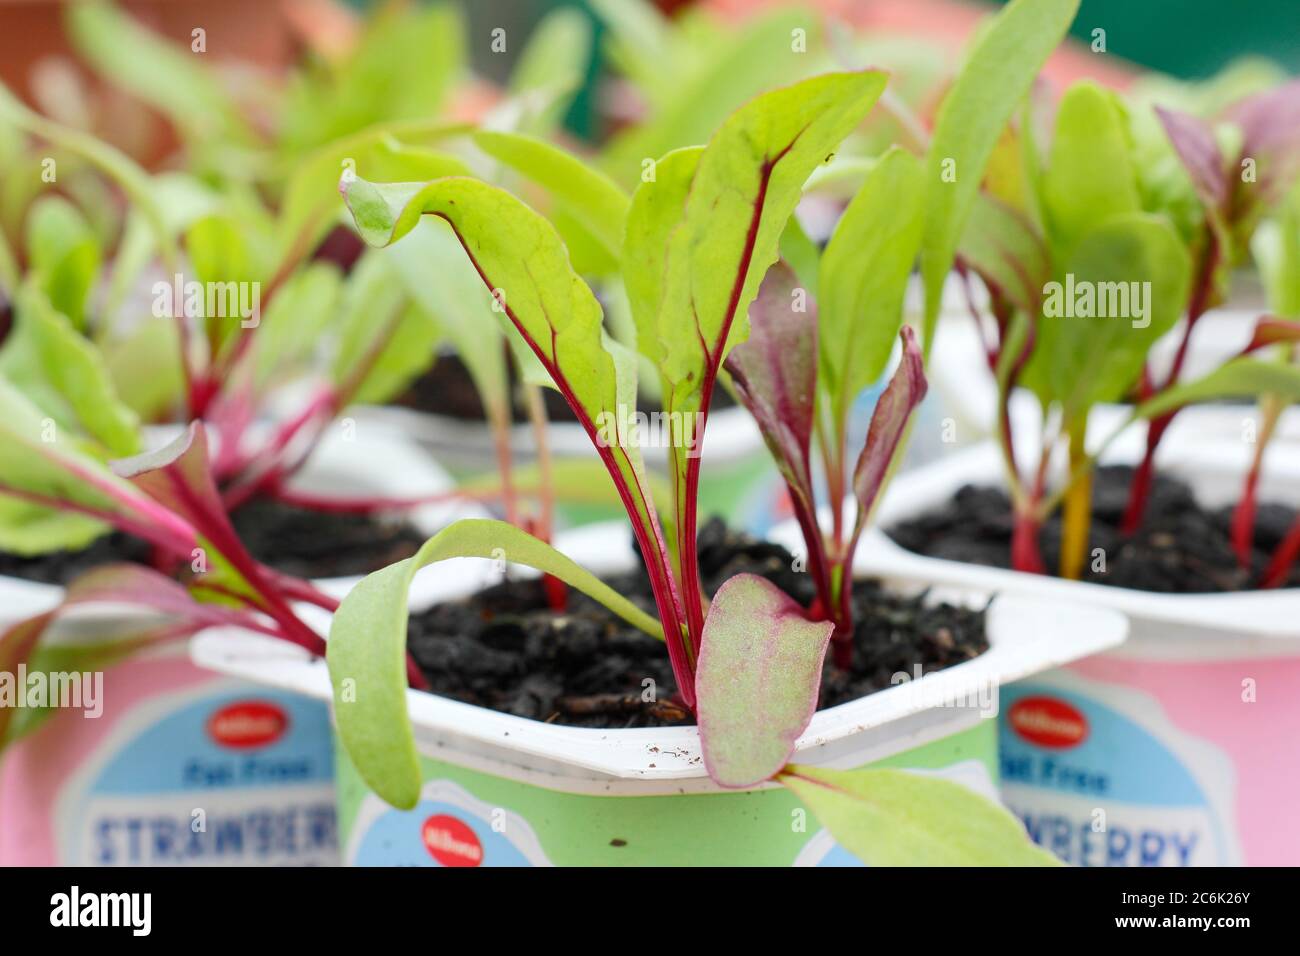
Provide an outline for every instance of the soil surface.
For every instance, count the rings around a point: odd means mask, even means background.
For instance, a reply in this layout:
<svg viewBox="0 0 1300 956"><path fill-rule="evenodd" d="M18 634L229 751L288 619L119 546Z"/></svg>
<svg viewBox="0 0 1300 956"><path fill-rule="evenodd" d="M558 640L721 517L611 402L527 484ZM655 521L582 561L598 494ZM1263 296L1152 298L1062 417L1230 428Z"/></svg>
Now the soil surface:
<svg viewBox="0 0 1300 956"><path fill-rule="evenodd" d="M1264 503L1259 506L1251 568L1241 568L1230 544L1231 506L1208 510L1197 503L1188 485L1167 475L1156 478L1143 527L1131 539L1121 534L1118 527L1127 503L1133 469L1124 465L1100 468L1094 478L1092 522L1089 551L1100 547L1105 553L1104 569L1090 558L1083 579L1090 582L1157 592L1178 593L1230 592L1256 587L1270 556L1294 520L1295 510L1279 505ZM922 516L890 527L887 532L902 547L927 556L1003 568L1009 567L1012 524L1010 499L1000 488L965 486L946 504ZM1059 512L1044 527L1039 539L1044 561L1052 575L1058 573L1061 524ZM1287 586L1300 586L1300 569L1294 567Z"/></svg>
<svg viewBox="0 0 1300 956"><path fill-rule="evenodd" d="M441 355L428 371L414 381L406 391L393 400L393 404L421 412L472 421L483 421L485 417L483 407L472 379L463 363L455 355ZM549 421L555 422L575 422L576 418L560 393L552 388L543 388L542 393ZM718 409L734 406L735 402L727 391L719 386L714 391L713 408ZM528 421L527 413L521 402L516 401L512 411L514 424L522 424ZM639 410L648 414L662 410L658 403L641 398L638 404Z"/></svg>
<svg viewBox="0 0 1300 956"><path fill-rule="evenodd" d="M323 513L266 500L253 500L234 513L233 523L247 549L260 561L280 571L307 579L368 573L414 554L426 537L404 521L374 516ZM61 551L33 557L24 557L0 552L0 574L39 582L65 585L77 576L103 564L124 561L151 563L151 547L135 538L116 532L99 539L84 551Z"/></svg>
<svg viewBox="0 0 1300 956"><path fill-rule="evenodd" d="M435 693L517 716L575 726L615 729L692 723L694 718L675 702L675 684L665 645L635 629L572 588L564 614L549 609L539 579L506 581L466 599L438 605L409 619L408 646ZM983 611L926 603L925 594L907 598L885 591L874 581L857 581L853 593L855 629L852 671L842 672L826 662L818 708L834 706L889 686L895 672L913 673L918 663L925 674L976 657L987 648ZM792 570L793 558L785 548L728 530L715 518L700 531L699 546L701 576L710 595L732 575L745 571L763 575L807 607L813 596L809 574ZM654 606L646 573L639 570L605 579L612 587L653 614ZM643 701L647 678L653 682L655 701Z"/></svg>

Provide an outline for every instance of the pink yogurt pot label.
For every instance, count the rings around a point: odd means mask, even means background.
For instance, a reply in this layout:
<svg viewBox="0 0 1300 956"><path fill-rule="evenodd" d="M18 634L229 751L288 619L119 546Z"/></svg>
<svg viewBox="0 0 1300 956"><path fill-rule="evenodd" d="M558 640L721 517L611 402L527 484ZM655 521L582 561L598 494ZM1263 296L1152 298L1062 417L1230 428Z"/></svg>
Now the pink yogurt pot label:
<svg viewBox="0 0 1300 956"><path fill-rule="evenodd" d="M141 656L102 672L102 713L82 708L56 708L38 728L6 751L0 763L0 865L325 865L338 863L333 778L333 748L327 708L322 702L221 677L192 665L182 648Z"/></svg>
<svg viewBox="0 0 1300 956"><path fill-rule="evenodd" d="M1300 815L1295 814L1292 797L1300 783L1300 656L1175 660L1110 652L1003 689L999 738L1003 800L1024 822L1032 838L1071 864L1086 866L1137 866L1294 865L1300 858Z"/></svg>

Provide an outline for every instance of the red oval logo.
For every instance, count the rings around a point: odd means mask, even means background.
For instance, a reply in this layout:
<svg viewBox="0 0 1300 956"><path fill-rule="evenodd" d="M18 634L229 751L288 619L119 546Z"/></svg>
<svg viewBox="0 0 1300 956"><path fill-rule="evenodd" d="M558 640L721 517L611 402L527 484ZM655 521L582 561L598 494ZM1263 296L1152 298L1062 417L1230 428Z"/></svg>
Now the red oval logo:
<svg viewBox="0 0 1300 956"><path fill-rule="evenodd" d="M472 867L481 865L483 860L483 848L478 838L471 828L461 820L446 814L430 816L424 823L421 832L423 841L430 855L441 864L448 867Z"/></svg>
<svg viewBox="0 0 1300 956"><path fill-rule="evenodd" d="M214 712L207 721L207 732L216 743L225 747L239 750L252 749L268 745L282 737L289 725L288 715L279 707L267 701L250 700L233 703Z"/></svg>
<svg viewBox="0 0 1300 956"><path fill-rule="evenodd" d="M1089 728L1086 717L1075 707L1059 699L1043 696L1022 698L1012 705L1008 716L1011 726L1020 737L1029 742L1046 748L1063 749L1079 746L1087 737Z"/></svg>

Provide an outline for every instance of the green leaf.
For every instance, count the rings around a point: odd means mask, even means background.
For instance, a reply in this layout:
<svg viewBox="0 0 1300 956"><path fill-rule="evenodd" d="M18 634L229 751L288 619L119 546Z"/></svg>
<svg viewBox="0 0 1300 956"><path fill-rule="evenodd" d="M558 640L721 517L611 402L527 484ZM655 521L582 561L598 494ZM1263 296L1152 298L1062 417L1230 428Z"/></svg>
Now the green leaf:
<svg viewBox="0 0 1300 956"><path fill-rule="evenodd" d="M50 392L57 396L80 428L112 456L134 455L139 449L139 422L137 417L118 397L102 355L93 343L78 333L68 318L55 310L41 292L29 286L19 295L18 334L26 338Z"/></svg>
<svg viewBox="0 0 1300 956"><path fill-rule="evenodd" d="M1113 94L1087 81L1073 85L1063 97L1058 111L1054 137L1042 183L1042 203L1055 260L1066 261L1084 236L1112 218L1141 212L1136 171L1132 163L1125 121Z"/></svg>
<svg viewBox="0 0 1300 956"><path fill-rule="evenodd" d="M975 46L940 108L928 157L926 221L922 245L922 270L926 302L924 346L928 356L940 307L942 289L990 156L1001 134L1047 58L1066 33L1079 6L1079 0L1012 0L994 19ZM945 165L954 164L955 180L944 181Z"/></svg>
<svg viewBox="0 0 1300 956"><path fill-rule="evenodd" d="M986 281L994 286L1021 310L1027 314L1036 315L1040 313L1043 288L1051 275L1051 266L1046 245L1029 217L1024 213L981 191L977 197L958 248L960 257Z"/></svg>
<svg viewBox="0 0 1300 956"><path fill-rule="evenodd" d="M1038 324L1038 342L1026 371L1026 380L1043 396L1060 402L1067 423L1082 416L1095 402L1120 402L1137 379L1152 345L1175 324L1186 306L1190 281L1190 260L1176 233L1163 219L1141 214L1115 218L1084 236L1045 295L1044 313ZM1091 289L1092 317L1081 315Z"/></svg>
<svg viewBox="0 0 1300 956"><path fill-rule="evenodd" d="M1031 842L1017 819L1002 807L957 782L895 769L863 769L846 772L791 764L776 778L796 795L830 832L836 842L870 866L1062 866L1054 856Z"/></svg>
<svg viewBox="0 0 1300 956"><path fill-rule="evenodd" d="M819 288L821 349L819 384L831 398L833 421L842 422L859 393L879 378L887 364L902 321L904 294L921 239L924 182L921 164L910 154L895 146L882 157L846 209L822 255Z"/></svg>
<svg viewBox="0 0 1300 956"><path fill-rule="evenodd" d="M312 251L341 212L338 193L340 177L350 171L377 181L419 181L446 176L471 174L469 168L459 158L424 147L466 131L467 125L441 122L384 125L352 135L322 147L297 164L287 184L277 225L277 272L287 269Z"/></svg>
<svg viewBox="0 0 1300 956"><path fill-rule="evenodd" d="M729 579L717 591L708 609L696 675L697 713L704 762L712 779L723 787L749 787L768 779L781 769L816 710L824 654L834 625L829 621L811 621L796 602L767 579L745 572Z"/></svg>
<svg viewBox="0 0 1300 956"><path fill-rule="evenodd" d="M503 558L553 575L605 605L634 626L662 639L659 623L590 573L545 543L504 522L485 519L462 519L428 540L414 556L369 575L351 590L333 617L326 656L334 689L334 710L340 738L364 780L381 797L397 808L408 809L417 803L422 779L406 702L406 665L407 597L414 574L424 566L454 557Z"/></svg>
<svg viewBox="0 0 1300 956"><path fill-rule="evenodd" d="M1254 397L1274 393L1287 402L1300 401L1300 366L1277 361L1268 361L1250 358L1236 358L1198 379L1171 388L1138 406L1132 417L1150 420L1189 404L1217 400Z"/></svg>
<svg viewBox="0 0 1300 956"><path fill-rule="evenodd" d="M549 133L560 121L587 78L591 57L593 32L590 21L584 13L571 7L560 7L550 11L533 30L511 73L509 87L524 111L516 126L523 131L538 135Z"/></svg>
<svg viewBox="0 0 1300 956"><path fill-rule="evenodd" d="M336 321L344 284L340 271L332 263L317 261L296 271L287 279L265 307L251 349L255 386L259 391L281 383L285 377L308 369L321 340Z"/></svg>
<svg viewBox="0 0 1300 956"><path fill-rule="evenodd" d="M167 534L187 553L194 540L193 530L162 510L131 484L116 476L99 460L89 453L86 444L59 427L6 379L0 375L0 492L34 503L79 512L91 518L128 528L146 539L156 541ZM51 540L47 551L68 545L67 539ZM65 533L66 525L51 519L47 526Z"/></svg>
<svg viewBox="0 0 1300 956"><path fill-rule="evenodd" d="M808 53L796 51L792 40L796 30L804 30L809 49L819 44L821 30L819 22L804 11L785 9L760 16L740 29L712 24L708 48L685 57L652 53L646 45L655 43L646 33L619 37L620 51L639 47L646 52L640 78L641 88L655 108L653 116L618 136L606 150L605 167L620 183L635 183L642 172L643 161L663 155L674 148L705 142L730 113L764 91L806 75L809 70ZM680 51L681 43L672 43L669 48Z"/></svg>
<svg viewBox="0 0 1300 956"><path fill-rule="evenodd" d="M747 311L769 266L777 257L780 240L810 172L829 158L842 140L860 122L884 88L885 78L880 72L826 74L760 96L727 118L701 153L676 227L666 206L676 203L682 190L680 171L690 160L683 156L671 177L641 184L633 201L664 212L637 217L636 223L651 223L649 231L633 231L631 216L624 259L632 269L662 253L644 250L668 239L667 266L654 273L661 288L656 297L628 288L644 339L657 333L667 410L689 414L701 408L704 386L712 380L730 345L747 337ZM659 300L657 316L646 310L647 298ZM666 201L649 198L666 182Z"/></svg>
<svg viewBox="0 0 1300 956"><path fill-rule="evenodd" d="M182 48L140 25L138 20L109 3L81 2L65 7L68 35L76 50L103 78L163 113L186 137L201 142L228 140L251 144L255 138L223 87L218 73L204 66L205 57Z"/></svg>
<svg viewBox="0 0 1300 956"><path fill-rule="evenodd" d="M423 121L441 115L449 91L462 74L465 66L465 24L459 6L442 3L427 5L390 4L367 20L362 37L343 62L306 74L292 87L283 109L283 144L293 153L327 143L380 123L413 120Z"/></svg>
<svg viewBox="0 0 1300 956"><path fill-rule="evenodd" d="M23 556L35 556L59 550L79 551L111 530L104 523L75 512L57 510L0 494L0 551Z"/></svg>
<svg viewBox="0 0 1300 956"><path fill-rule="evenodd" d="M480 131L473 134L473 141L484 152L513 169L543 188L598 240L615 260L620 253L630 200L620 187L602 173L587 165L576 157L539 139L516 133Z"/></svg>
<svg viewBox="0 0 1300 956"><path fill-rule="evenodd" d="M453 230L443 221L431 218L424 221L383 255L388 259L395 277L410 298L432 319L451 343L470 374L490 425L502 435L512 424L509 379L502 345L504 330L501 324L504 315L493 311L494 300L465 254ZM425 356L425 368L432 362L434 356L431 352ZM428 280L431 274L439 277L436 285ZM536 359L529 352L528 357L536 365Z"/></svg>
<svg viewBox="0 0 1300 956"><path fill-rule="evenodd" d="M337 322L337 335L331 372L343 402L382 403L400 393L432 363L442 331L435 318L422 309L412 307L390 260L377 253L368 253L355 266L348 278Z"/></svg>
<svg viewBox="0 0 1300 956"><path fill-rule="evenodd" d="M85 331L87 302L98 275L101 259L99 244L89 224L77 208L60 196L51 193L35 201L28 215L26 243L31 267L54 308L70 320L78 331Z"/></svg>

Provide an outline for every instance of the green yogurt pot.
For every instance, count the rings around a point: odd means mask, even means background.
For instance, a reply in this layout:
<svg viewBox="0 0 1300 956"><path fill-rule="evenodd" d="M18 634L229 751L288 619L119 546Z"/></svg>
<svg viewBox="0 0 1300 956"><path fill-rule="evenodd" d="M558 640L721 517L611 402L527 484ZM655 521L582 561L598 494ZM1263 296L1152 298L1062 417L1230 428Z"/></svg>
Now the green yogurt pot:
<svg viewBox="0 0 1300 956"><path fill-rule="evenodd" d="M419 804L411 811L394 810L370 792L344 755L338 762L340 837L345 862L360 865L840 865L853 863L791 793L774 785L739 791L720 789L707 778L694 726L605 730L559 726L507 715L418 691L406 692L425 781ZM996 717L999 685L1122 643L1128 624L1118 613L1079 606L1063 615L1057 603L998 598L987 613L990 650L973 660L817 713L797 744L793 762L845 769L879 765L945 775L992 797L996 792ZM326 664L291 647L252 634L222 630L196 636L190 653L201 666L326 700L332 694ZM437 575L417 575L410 602L416 608L470 593L500 578L489 562L467 559L437 565ZM607 524L578 529L559 540L561 550L588 566L607 573L630 565L624 527ZM983 607L988 592L951 590L933 597ZM899 588L925 587L925 581L898 581Z"/></svg>

